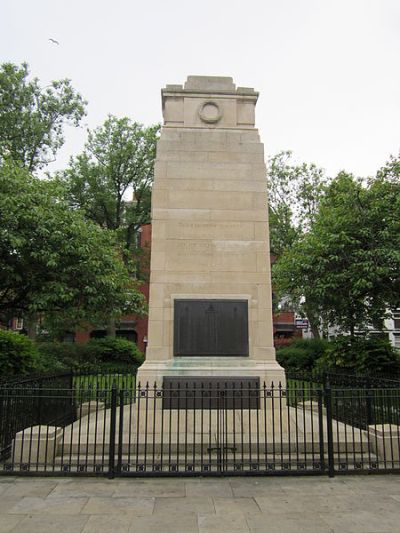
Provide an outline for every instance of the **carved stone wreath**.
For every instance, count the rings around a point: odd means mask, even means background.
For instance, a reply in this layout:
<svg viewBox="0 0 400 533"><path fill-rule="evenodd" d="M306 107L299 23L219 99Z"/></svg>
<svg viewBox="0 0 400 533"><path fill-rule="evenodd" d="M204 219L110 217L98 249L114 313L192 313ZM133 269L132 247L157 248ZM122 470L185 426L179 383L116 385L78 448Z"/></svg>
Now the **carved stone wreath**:
<svg viewBox="0 0 400 533"><path fill-rule="evenodd" d="M222 110L216 102L212 101L205 101L200 107L198 113L200 118L203 122L213 124L218 122L222 118L223 114Z"/></svg>

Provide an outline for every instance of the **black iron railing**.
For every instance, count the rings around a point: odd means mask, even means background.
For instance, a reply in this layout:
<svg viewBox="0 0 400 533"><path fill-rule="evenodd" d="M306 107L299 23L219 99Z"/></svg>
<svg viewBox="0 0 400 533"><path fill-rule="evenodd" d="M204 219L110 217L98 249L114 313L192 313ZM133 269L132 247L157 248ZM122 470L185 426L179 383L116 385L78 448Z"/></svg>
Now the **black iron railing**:
<svg viewBox="0 0 400 533"><path fill-rule="evenodd" d="M147 384L121 388L116 381L109 387L100 387L100 382L66 388L37 387L26 390L21 386L4 386L0 388L1 426L7 437L2 443L1 473L64 475L76 474L118 476L176 475L206 475L333 474L351 472L400 472L400 388L333 387L327 382L324 387L301 387L298 382L289 383L288 387L227 382L225 387L222 378L216 387L214 382L170 382L167 387ZM38 404L45 415L38 415ZM17 414L25 408L24 418Z"/></svg>
<svg viewBox="0 0 400 533"><path fill-rule="evenodd" d="M136 371L127 370L116 372L67 372L13 377L0 381L0 460L8 454L14 435L25 428L38 425L61 426L69 424L75 419L77 406L84 397L86 401L94 400L106 390L110 390L113 384L119 388L134 388L136 383ZM109 394L106 398L106 407L109 407Z"/></svg>

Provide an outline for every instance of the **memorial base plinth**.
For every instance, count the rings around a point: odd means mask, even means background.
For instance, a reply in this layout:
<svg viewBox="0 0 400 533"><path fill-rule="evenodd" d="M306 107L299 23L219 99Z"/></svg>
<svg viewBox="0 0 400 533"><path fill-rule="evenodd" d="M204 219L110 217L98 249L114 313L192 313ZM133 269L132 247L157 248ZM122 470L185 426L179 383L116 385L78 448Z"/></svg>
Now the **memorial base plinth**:
<svg viewBox="0 0 400 533"><path fill-rule="evenodd" d="M137 383L144 387L147 382L151 388L155 384L160 389L163 385L164 377L204 377L208 376L213 377L235 377L239 380L246 377L256 378L260 378L260 387L279 387L286 388L285 370L274 360L259 360L246 357L176 357L172 359L161 361L146 360L144 364L138 369Z"/></svg>

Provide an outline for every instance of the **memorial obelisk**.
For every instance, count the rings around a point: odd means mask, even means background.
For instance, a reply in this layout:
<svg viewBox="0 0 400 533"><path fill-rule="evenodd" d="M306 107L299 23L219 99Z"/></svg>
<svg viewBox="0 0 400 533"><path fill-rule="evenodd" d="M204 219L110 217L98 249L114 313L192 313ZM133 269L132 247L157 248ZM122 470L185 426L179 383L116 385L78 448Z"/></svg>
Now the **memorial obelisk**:
<svg viewBox="0 0 400 533"><path fill-rule="evenodd" d="M235 87L231 77L189 76L185 85L168 85L161 91L164 123L158 143L152 199L152 229L148 345L145 363L139 368L138 381L162 386L164 378L173 377L191 378L211 376L225 378L258 378L267 384L285 382L284 372L277 362L273 345L272 309L266 177L263 146L255 125L255 109L258 93L250 88Z"/></svg>

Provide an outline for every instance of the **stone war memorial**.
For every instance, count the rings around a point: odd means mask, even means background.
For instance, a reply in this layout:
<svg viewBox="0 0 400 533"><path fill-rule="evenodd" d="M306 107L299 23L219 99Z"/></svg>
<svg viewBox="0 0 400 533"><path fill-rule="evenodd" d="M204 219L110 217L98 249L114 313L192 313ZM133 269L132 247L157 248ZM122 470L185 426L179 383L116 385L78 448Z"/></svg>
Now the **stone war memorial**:
<svg viewBox="0 0 400 533"><path fill-rule="evenodd" d="M148 345L145 364L139 369L138 380L142 383L168 384L181 378L197 381L209 377L215 380L260 383L285 383L284 371L276 361L273 343L271 286L265 164L263 147L255 123L255 111L258 95L252 88L236 87L231 77L189 76L184 85L168 85L161 91L164 123L158 144L152 199L152 245L150 287Z"/></svg>
<svg viewBox="0 0 400 533"><path fill-rule="evenodd" d="M67 384L26 390L0 388L0 405L12 406L2 411L7 434L0 449L0 472L31 472L122 475L210 475L250 473L312 473L400 471L399 386L384 389L354 388L354 382L334 388L320 382L296 380L286 383L284 370L277 364L273 343L266 170L262 143L255 125L255 111L258 95L252 88L236 87L230 77L189 76L184 85L168 85L161 91L164 123L158 143L152 199L152 251L151 255L148 347L145 361L136 374L110 376L66 376ZM25 414L18 426L12 415L17 408Z"/></svg>

